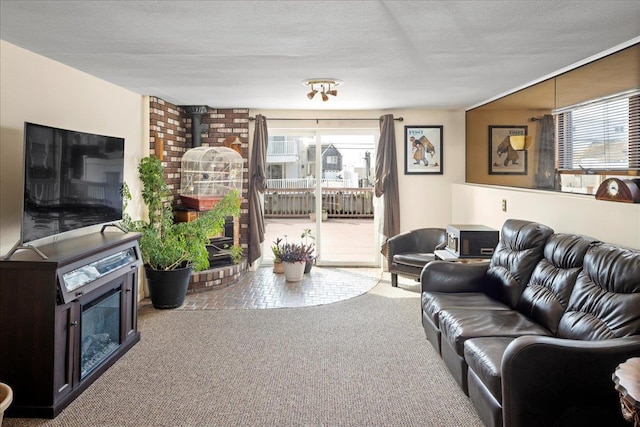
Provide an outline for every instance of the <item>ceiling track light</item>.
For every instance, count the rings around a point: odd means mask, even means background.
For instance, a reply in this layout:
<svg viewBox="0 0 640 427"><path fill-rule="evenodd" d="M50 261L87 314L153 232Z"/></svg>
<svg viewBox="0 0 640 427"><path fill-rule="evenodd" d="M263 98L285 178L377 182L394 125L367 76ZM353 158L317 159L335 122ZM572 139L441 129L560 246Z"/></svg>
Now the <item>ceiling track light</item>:
<svg viewBox="0 0 640 427"><path fill-rule="evenodd" d="M325 102L329 99L325 91L324 87L323 85L322 94L321 92L322 98L322 100Z"/></svg>
<svg viewBox="0 0 640 427"><path fill-rule="evenodd" d="M321 96L324 103L329 99L328 95L337 96L338 92L335 88L343 84L342 80L332 79L310 79L302 82L302 84L306 86L311 87L311 92L307 93L307 97L312 100L318 90L313 87L321 87Z"/></svg>
<svg viewBox="0 0 640 427"><path fill-rule="evenodd" d="M307 96L309 99L313 99L313 98L318 91L313 88L313 85L311 85L311 90L307 95Z"/></svg>

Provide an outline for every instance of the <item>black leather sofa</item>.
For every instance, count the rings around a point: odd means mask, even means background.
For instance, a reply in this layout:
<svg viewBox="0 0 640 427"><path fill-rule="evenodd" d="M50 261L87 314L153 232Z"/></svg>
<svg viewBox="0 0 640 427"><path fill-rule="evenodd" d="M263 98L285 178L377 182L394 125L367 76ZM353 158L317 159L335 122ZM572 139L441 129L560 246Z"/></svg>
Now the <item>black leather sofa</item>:
<svg viewBox="0 0 640 427"><path fill-rule="evenodd" d="M557 426L606 426L625 425L612 379L616 366L631 357L640 357L640 251L606 244L584 236L557 233L543 224L520 220L507 220L503 226L500 239L490 263L458 263L435 261L426 265L421 274L421 290L422 322L427 338L437 350L460 387L468 394L483 422L488 426L524 427Z"/></svg>

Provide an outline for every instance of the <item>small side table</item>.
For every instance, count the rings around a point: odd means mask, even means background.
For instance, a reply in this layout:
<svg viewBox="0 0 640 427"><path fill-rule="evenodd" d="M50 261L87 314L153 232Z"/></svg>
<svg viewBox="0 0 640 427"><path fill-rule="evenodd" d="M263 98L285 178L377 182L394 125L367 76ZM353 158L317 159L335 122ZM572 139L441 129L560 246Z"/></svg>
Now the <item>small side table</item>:
<svg viewBox="0 0 640 427"><path fill-rule="evenodd" d="M468 263L487 262L491 261L490 257L488 258L460 258L446 250L434 250L435 260L439 260L451 262Z"/></svg>
<svg viewBox="0 0 640 427"><path fill-rule="evenodd" d="M629 422L633 422L635 427L640 427L640 358L631 358L618 366L615 371L612 378L615 384L615 388L620 394L621 409L624 419Z"/></svg>

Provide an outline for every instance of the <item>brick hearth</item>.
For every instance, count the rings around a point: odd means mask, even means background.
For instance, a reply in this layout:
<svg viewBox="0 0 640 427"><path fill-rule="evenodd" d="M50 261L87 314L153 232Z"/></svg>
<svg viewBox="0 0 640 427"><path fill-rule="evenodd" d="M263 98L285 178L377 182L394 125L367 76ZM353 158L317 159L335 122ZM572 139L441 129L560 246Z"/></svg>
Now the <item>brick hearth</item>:
<svg viewBox="0 0 640 427"><path fill-rule="evenodd" d="M238 264L223 266L203 271L193 273L191 277L187 293L194 293L217 289L221 289L236 283L247 271L246 259L244 259Z"/></svg>

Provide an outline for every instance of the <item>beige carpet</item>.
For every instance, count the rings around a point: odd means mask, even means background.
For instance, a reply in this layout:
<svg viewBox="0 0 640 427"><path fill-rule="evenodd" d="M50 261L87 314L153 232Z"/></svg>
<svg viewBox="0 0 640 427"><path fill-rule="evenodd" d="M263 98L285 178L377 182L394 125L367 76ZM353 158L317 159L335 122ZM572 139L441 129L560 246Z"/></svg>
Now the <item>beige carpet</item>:
<svg viewBox="0 0 640 427"><path fill-rule="evenodd" d="M393 289L387 277L366 294L341 302L313 307L252 310L159 311L148 307L141 310L139 322L143 340L113 366L54 420L4 419L3 427L26 426L404 426L470 427L482 426L467 397L462 393L425 337L420 322L419 293L410 285L404 289Z"/></svg>

